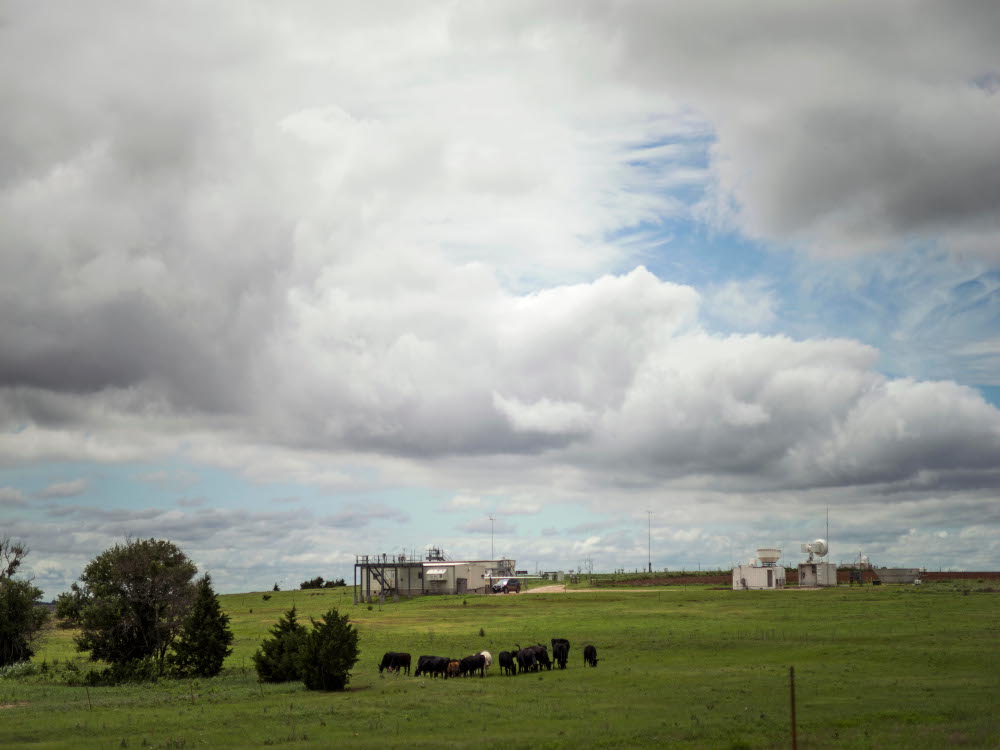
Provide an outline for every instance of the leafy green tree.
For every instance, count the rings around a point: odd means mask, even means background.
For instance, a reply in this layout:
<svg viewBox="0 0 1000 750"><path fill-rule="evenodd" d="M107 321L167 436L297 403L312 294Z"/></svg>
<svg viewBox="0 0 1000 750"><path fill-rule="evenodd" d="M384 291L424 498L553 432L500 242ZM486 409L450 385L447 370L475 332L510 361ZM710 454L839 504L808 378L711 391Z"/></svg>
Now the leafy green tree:
<svg viewBox="0 0 1000 750"><path fill-rule="evenodd" d="M334 607L326 613L320 622L311 618L313 629L309 634L301 651L299 667L302 679L307 688L313 690L344 690L350 678L350 670L358 660L358 631L349 624L347 615L340 615Z"/></svg>
<svg viewBox="0 0 1000 750"><path fill-rule="evenodd" d="M271 637L261 642L260 648L253 657L259 678L266 682L284 682L300 679L299 664L299 655L307 636L306 628L297 621L296 609L293 605L270 631Z"/></svg>
<svg viewBox="0 0 1000 750"><path fill-rule="evenodd" d="M233 634L229 626L229 616L222 612L220 604L212 587L210 575L207 573L196 582L196 597L188 615L181 628L179 636L173 645L173 653L170 658L171 664L179 675L186 676L212 677L220 673L225 659L232 651Z"/></svg>
<svg viewBox="0 0 1000 750"><path fill-rule="evenodd" d="M106 550L89 563L81 576L84 603L80 609L81 632L76 641L79 650L90 652L91 659L117 664L152 658L162 674L166 654L183 624L195 595L195 585L191 582L197 571L195 566L179 548L169 541L149 539L129 541Z"/></svg>
<svg viewBox="0 0 1000 750"><path fill-rule="evenodd" d="M76 628L80 627L83 606L88 602L84 591L79 586L77 582L71 584L70 591L59 594L56 601L55 615L58 621L58 626L62 628Z"/></svg>
<svg viewBox="0 0 1000 750"><path fill-rule="evenodd" d="M29 551L26 547L3 537L0 541L0 624L0 667L29 659L33 655L48 613L37 605L43 592L29 581L16 580L12 577Z"/></svg>

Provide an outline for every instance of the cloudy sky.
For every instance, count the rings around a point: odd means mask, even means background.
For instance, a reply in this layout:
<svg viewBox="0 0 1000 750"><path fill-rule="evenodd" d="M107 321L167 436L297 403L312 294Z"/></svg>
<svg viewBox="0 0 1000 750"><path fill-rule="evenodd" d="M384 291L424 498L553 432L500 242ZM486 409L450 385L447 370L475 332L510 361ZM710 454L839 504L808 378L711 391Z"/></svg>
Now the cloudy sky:
<svg viewBox="0 0 1000 750"><path fill-rule="evenodd" d="M294 585L308 576L350 577L354 555L443 547L453 559L507 554L528 570L638 568L690 568L731 564L775 543L794 564L800 543L823 535L829 507L832 559L971 570L1000 569L1000 6L993 2L683 3L640 2L126 3L48 4L23 0L0 8L0 534L28 543L30 571L49 596L64 590L94 555L129 536L171 538L228 592Z"/></svg>

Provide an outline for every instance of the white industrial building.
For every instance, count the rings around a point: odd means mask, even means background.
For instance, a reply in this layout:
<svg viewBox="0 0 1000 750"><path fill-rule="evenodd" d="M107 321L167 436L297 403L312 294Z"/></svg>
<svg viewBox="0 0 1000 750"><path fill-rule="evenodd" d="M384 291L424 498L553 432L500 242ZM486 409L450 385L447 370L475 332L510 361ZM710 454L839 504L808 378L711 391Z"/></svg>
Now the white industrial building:
<svg viewBox="0 0 1000 750"><path fill-rule="evenodd" d="M837 566L833 563L814 560L814 556L823 557L829 552L826 540L818 539L813 542L801 545L801 552L809 554L808 562L798 564L798 586L811 588L837 586Z"/></svg>
<svg viewBox="0 0 1000 750"><path fill-rule="evenodd" d="M738 566L733 569L733 590L774 590L784 588L786 579L784 567L779 566L777 562L781 555L781 550L774 548L758 548L757 553L757 559L747 564Z"/></svg>

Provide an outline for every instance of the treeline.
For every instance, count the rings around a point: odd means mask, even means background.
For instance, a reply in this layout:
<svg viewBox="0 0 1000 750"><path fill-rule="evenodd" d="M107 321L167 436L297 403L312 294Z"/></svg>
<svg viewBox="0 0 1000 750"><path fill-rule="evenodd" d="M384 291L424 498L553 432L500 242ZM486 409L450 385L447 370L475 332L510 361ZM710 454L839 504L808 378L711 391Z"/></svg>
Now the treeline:
<svg viewBox="0 0 1000 750"><path fill-rule="evenodd" d="M102 552L86 566L77 583L57 598L55 613L62 626L76 629L75 648L106 667L72 678L70 685L107 686L175 678L208 678L218 675L232 650L233 636L228 615L223 612L208 573L199 576L195 564L172 542L153 539L130 540ZM308 689L343 690L359 652L357 631L333 608L319 620L311 620L311 630L296 622L294 606L254 657L262 681L302 680ZM0 541L0 670L23 664L28 667L47 615L37 604L42 590L13 578L29 549L22 544L3 537ZM326 582L321 577L303 583L301 588L322 588L345 585L343 580Z"/></svg>
<svg viewBox="0 0 1000 750"><path fill-rule="evenodd" d="M346 586L346 581L342 578L326 581L325 582L323 576L318 576L315 578L310 580L304 581L300 584L300 589L317 589L342 587Z"/></svg>

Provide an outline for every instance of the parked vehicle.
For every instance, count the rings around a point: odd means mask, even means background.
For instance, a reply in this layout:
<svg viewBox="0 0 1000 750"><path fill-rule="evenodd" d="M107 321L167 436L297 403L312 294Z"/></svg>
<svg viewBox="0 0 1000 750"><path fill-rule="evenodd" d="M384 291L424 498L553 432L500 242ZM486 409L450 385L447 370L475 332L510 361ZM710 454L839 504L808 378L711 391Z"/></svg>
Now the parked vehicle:
<svg viewBox="0 0 1000 750"><path fill-rule="evenodd" d="M521 591L521 582L515 578L503 578L493 584L492 589L493 593L507 593L511 591L518 593Z"/></svg>

